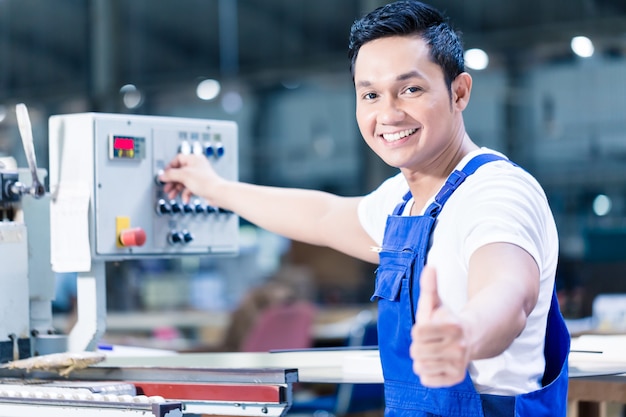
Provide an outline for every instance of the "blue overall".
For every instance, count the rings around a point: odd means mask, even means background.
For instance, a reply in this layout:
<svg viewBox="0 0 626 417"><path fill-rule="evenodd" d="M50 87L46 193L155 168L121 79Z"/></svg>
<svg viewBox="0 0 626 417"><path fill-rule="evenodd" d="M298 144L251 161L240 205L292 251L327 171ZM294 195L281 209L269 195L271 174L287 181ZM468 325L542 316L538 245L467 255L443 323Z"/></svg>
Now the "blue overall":
<svg viewBox="0 0 626 417"><path fill-rule="evenodd" d="M475 389L468 372L463 382L449 388L429 388L421 385L419 378L413 371L409 350L411 339L411 329L415 321L416 305L419 295L419 277L425 263L430 239L437 217L448 198L464 180L483 164L504 158L491 154L482 154L475 157L460 171L456 170L451 174L423 216L402 216L406 203L411 197L410 191L387 220L376 280L376 286L372 300L378 300L378 322L379 344L385 387L386 417L435 417L499 417L503 416L540 417L561 417L566 415L566 402L568 381L567 370L567 360L570 338L559 308L554 291L548 317L544 352L546 366L540 390L529 393L513 396L479 394Z"/></svg>

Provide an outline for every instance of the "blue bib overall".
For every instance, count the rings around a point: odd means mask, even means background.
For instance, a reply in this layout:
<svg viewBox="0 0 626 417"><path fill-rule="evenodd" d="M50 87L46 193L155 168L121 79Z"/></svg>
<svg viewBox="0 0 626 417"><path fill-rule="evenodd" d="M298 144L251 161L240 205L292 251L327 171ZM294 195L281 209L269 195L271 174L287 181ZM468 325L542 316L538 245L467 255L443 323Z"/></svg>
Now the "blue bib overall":
<svg viewBox="0 0 626 417"><path fill-rule="evenodd" d="M430 239L437 217L448 198L465 179L485 163L504 158L491 154L483 154L475 157L460 171L456 170L451 174L433 202L422 216L401 216L405 206L411 195L409 191L387 220L376 280L376 286L372 300L378 300L378 311L379 345L385 385L386 417L501 417L505 416L536 417L565 417L568 381L567 370L567 359L570 339L554 292L548 316L545 344L546 366L540 390L516 396L507 396L480 394L476 391L468 373L461 384L446 388L429 388L421 385L419 377L413 372L409 349L419 294L419 277L425 263Z"/></svg>

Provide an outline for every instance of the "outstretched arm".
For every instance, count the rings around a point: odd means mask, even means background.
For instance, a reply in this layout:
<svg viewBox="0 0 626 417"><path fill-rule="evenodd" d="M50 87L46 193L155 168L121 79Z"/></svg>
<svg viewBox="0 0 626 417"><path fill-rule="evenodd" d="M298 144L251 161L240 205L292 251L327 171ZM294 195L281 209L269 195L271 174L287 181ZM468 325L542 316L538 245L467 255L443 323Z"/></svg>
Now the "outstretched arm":
<svg viewBox="0 0 626 417"><path fill-rule="evenodd" d="M320 191L263 186L228 180L221 177L214 171L207 159L201 156L179 154L170 163L159 179L167 183L164 188L171 198L179 194L184 201L188 201L193 195L203 198L210 204L232 211L260 227L291 239L315 245L326 246L369 262L378 263L378 255L369 249L375 244L359 223L357 212L360 197L342 197Z"/></svg>
<svg viewBox="0 0 626 417"><path fill-rule="evenodd" d="M470 361L497 356L505 350L523 330L528 316L536 305L539 291L539 270L535 261L526 251L516 245L505 243L492 243L479 248L471 257L468 286L468 303L457 316L443 305L437 291L436 271L430 267L425 267L420 278L420 295L410 350L414 369L424 385L435 387L448 386L462 382Z"/></svg>

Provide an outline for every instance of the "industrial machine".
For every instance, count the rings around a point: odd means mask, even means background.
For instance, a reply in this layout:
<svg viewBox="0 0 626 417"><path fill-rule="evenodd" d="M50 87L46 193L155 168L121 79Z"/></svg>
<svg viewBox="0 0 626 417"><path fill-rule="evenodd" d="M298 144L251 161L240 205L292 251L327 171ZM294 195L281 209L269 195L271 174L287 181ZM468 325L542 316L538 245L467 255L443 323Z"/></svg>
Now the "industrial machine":
<svg viewBox="0 0 626 417"><path fill-rule="evenodd" d="M64 337L54 334L52 323L51 301L54 297L54 277L50 270L48 212L48 200L42 181L46 172L37 168L30 122L26 107L20 103L16 108L17 119L29 167L30 175L22 169L18 169L15 160L7 157L0 160L0 266L2 270L0 285L3 301L0 305L0 363L14 362L22 358L62 351L66 346ZM137 396L136 387L131 384L116 382L75 383L67 381L40 381L22 376L17 378L4 375L0 381L0 415L7 416L45 415L50 416L84 415L86 408L96 406L102 415L145 415L149 413L157 417L182 415L182 403L155 396Z"/></svg>
<svg viewBox="0 0 626 417"><path fill-rule="evenodd" d="M70 351L93 350L104 330L106 318L104 277L105 261L151 257L165 257L189 255L228 255L237 253L239 220L236 215L199 199L187 203L167 198L158 179L159 174L177 153L197 153L209 158L218 173L227 179L236 179L238 174L237 126L234 122L183 118L89 113L53 116L49 119L51 264L55 272L78 272L78 322L69 334L68 347Z"/></svg>
<svg viewBox="0 0 626 417"><path fill-rule="evenodd" d="M172 417L201 414L252 416L283 416L291 406L294 382L341 382L347 351L330 351L311 356L308 352L175 354L161 357L107 357L104 362L82 366L80 354L94 353L106 326L105 262L141 258L158 258L191 255L231 256L238 252L239 217L196 197L189 202L168 199L158 175L178 153L196 153L208 158L217 172L225 178L237 180L237 126L233 122L184 118L90 113L52 116L49 120L49 194L40 180L46 172L37 168L29 119L25 105L17 105L16 112L31 177L9 160L0 164L0 289L3 299L0 308L0 416L139 416ZM51 271L77 273L77 322L67 336L55 334L52 328L51 301L54 297L54 277ZM32 359L56 357L61 352L64 371ZM26 368L15 366L19 359L31 357Z"/></svg>
<svg viewBox="0 0 626 417"><path fill-rule="evenodd" d="M59 339L53 335L51 305L51 301L54 297L54 281L49 265L49 238L47 221L43 226L39 219L46 217L48 212L48 201L42 181L45 177L45 171L37 168L30 123L25 105L18 105L16 111L24 149L30 170L18 169L15 159L8 157L0 158L0 263L2 270L0 282L0 289L3 299L0 309L0 363L29 356L34 352L48 353L57 349L55 341ZM40 232L39 239L28 239L27 221L31 223L32 228ZM29 280L29 271L33 274Z"/></svg>

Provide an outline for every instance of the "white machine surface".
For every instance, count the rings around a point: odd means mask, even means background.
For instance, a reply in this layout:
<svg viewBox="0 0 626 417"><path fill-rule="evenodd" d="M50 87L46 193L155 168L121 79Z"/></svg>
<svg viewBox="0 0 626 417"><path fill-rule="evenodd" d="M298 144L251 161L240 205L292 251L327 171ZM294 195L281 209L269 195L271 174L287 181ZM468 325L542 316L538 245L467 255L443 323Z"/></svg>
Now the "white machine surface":
<svg viewBox="0 0 626 417"><path fill-rule="evenodd" d="M39 179L44 177L45 173L37 168L30 122L26 108L22 103L16 107L16 114L24 148L30 171L30 186L26 183L24 170L19 170L14 159L9 157L0 158L0 267L2 271L0 278L0 292L2 299L0 306L0 363L31 355L33 350L45 347L37 343L44 338L52 328L51 301L54 296L54 286L49 284L53 274L48 270L38 269L37 261L44 263L49 262L48 246L38 244L34 239L29 240L26 219L33 220L26 215L42 208L42 202L33 200L45 200L45 190ZM47 222L41 235L46 240ZM39 225L35 222L32 230L36 230ZM47 206L43 205L44 214L47 214ZM39 275L29 277L29 272ZM36 279L41 278L41 286ZM40 255L38 259L33 256Z"/></svg>
<svg viewBox="0 0 626 417"><path fill-rule="evenodd" d="M5 159L0 162L0 263L2 270L2 276L0 280L0 292L3 296L3 300L0 306L0 361L6 361L30 353L29 291L28 280L28 248L27 229L23 219L23 214L19 195L11 192L12 185L18 182L19 175L13 161Z"/></svg>

